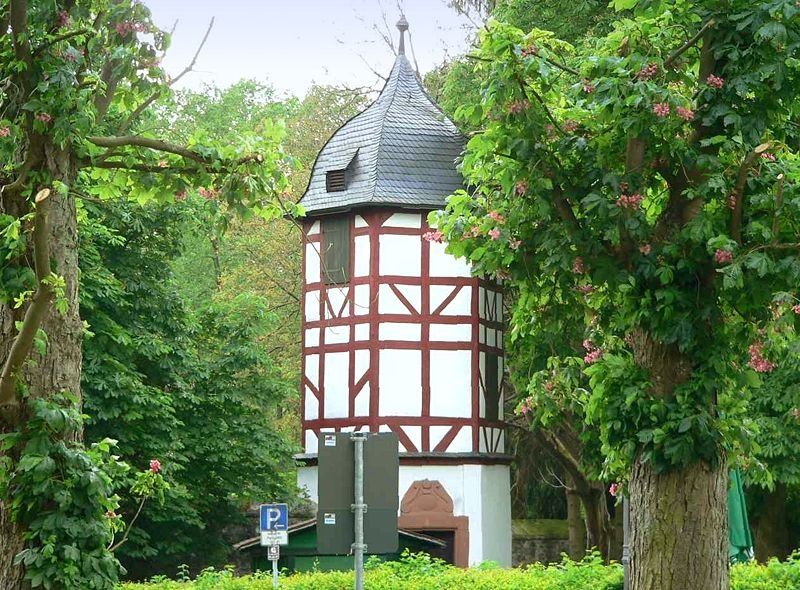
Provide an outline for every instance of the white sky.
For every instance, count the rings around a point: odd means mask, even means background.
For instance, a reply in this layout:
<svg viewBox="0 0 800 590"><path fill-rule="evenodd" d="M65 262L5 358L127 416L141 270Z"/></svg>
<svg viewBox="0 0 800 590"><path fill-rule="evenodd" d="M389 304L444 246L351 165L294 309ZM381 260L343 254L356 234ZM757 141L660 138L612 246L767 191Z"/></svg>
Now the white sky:
<svg viewBox="0 0 800 590"><path fill-rule="evenodd" d="M372 69L387 76L395 57L374 27L386 31L382 14L386 15L395 45L399 34L395 26L402 7L410 24L411 41L419 68L423 74L442 62L446 57L463 53L467 48L474 25L447 6L446 0L146 0L158 25L168 30L178 21L172 44L164 63L168 73L174 75L188 65L212 17L216 18L214 27L193 71L181 81L181 85L197 88L208 82L224 87L244 77L270 82L279 91L302 96L313 82L356 86L373 86L379 81ZM413 59L408 43L406 53Z"/></svg>

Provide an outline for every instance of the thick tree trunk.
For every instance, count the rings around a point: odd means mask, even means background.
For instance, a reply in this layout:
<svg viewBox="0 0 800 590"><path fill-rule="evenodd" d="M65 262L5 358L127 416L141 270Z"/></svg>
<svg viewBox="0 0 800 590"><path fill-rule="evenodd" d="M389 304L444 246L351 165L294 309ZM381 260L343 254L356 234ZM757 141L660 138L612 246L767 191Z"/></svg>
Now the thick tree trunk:
<svg viewBox="0 0 800 590"><path fill-rule="evenodd" d="M774 557L785 559L790 551L789 534L786 509L787 497L787 488L785 484L777 483L774 490L765 494L763 508L755 529L755 556L758 561L763 563Z"/></svg>
<svg viewBox="0 0 800 590"><path fill-rule="evenodd" d="M581 501L575 489L574 479L568 476L566 494L568 527L569 539L569 555L571 559L576 560L582 559L586 553L586 528L584 520L581 515Z"/></svg>
<svg viewBox="0 0 800 590"><path fill-rule="evenodd" d="M630 483L631 516L630 545L631 549L630 560L631 590L729 590L728 562L727 483L727 465L723 459L715 469L700 462L687 469L660 474L654 473L650 464L637 460L633 467Z"/></svg>
<svg viewBox="0 0 800 590"><path fill-rule="evenodd" d="M68 310L62 316L53 305L44 318L41 328L47 335L47 353L43 356L34 353L23 374L30 396L48 396L58 392L70 392L80 398L81 346L83 330L78 307L78 232L75 202L73 195L60 195L53 191L50 197L48 220L50 228L49 251L53 272L66 280L65 296L68 303ZM0 587L4 590L16 590L23 587L21 580L24 573L21 568L13 565L14 556L24 547L23 530L11 521L6 504L7 498L0 501ZM69 186L73 185L76 173L69 152L52 147L45 147L45 162L50 178L59 180ZM21 319L21 311L0 305L0 362L5 360L16 333L14 322ZM10 412L5 412L0 428L4 432L18 431L24 424L26 409L22 406ZM20 210L20 200L6 197L0 210Z"/></svg>

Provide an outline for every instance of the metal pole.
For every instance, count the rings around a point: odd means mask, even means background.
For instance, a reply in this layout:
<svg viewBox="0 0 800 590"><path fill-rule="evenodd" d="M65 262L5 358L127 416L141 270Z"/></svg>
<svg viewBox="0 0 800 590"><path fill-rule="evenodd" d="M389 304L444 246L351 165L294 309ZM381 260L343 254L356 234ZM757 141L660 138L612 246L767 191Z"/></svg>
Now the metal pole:
<svg viewBox="0 0 800 590"><path fill-rule="evenodd" d="M278 560L273 559L272 562L272 574L273 588L276 589L278 588Z"/></svg>
<svg viewBox="0 0 800 590"><path fill-rule="evenodd" d="M366 549L364 542L364 517L367 507L364 503L364 464L363 451L367 433L353 433L351 438L354 443L354 464L355 468L354 503L352 507L354 514L354 535L355 541L352 547L354 558L355 582L355 590L363 590L364 584L364 553Z"/></svg>
<svg viewBox="0 0 800 590"><path fill-rule="evenodd" d="M630 517L630 504L627 497L623 497L623 544L622 559L624 575L624 590L630 590L630 539L629 535Z"/></svg>

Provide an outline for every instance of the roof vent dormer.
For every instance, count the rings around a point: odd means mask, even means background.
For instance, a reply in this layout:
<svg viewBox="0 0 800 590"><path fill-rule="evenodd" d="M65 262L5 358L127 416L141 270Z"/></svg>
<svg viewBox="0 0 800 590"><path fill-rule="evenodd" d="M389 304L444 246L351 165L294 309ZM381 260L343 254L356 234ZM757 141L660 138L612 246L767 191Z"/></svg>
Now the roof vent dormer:
<svg viewBox="0 0 800 590"><path fill-rule="evenodd" d="M326 172L326 192L340 192L346 190L346 169L340 169L336 170L330 170Z"/></svg>

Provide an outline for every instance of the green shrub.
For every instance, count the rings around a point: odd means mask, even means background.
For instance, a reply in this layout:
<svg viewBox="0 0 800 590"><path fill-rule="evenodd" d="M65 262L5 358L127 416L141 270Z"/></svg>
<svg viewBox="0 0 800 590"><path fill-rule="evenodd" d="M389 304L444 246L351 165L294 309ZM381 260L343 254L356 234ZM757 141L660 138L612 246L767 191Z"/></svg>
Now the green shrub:
<svg viewBox="0 0 800 590"><path fill-rule="evenodd" d="M505 569L489 564L465 570L453 567L423 554L404 555L401 561L378 564L371 562L365 577L365 590L622 590L622 569L619 564L603 565L598 555L590 555L579 563L565 559L560 564L546 565L537 564L524 568ZM731 571L731 590L796 590L800 588L800 552L785 562L772 561L764 566L756 563L734 565ZM219 571L207 570L194 581L181 582L159 579L147 584L125 584L119 590L272 590L271 574L265 572L237 578L230 570ZM286 590L350 590L353 586L353 572L313 572L282 576L280 588Z"/></svg>

